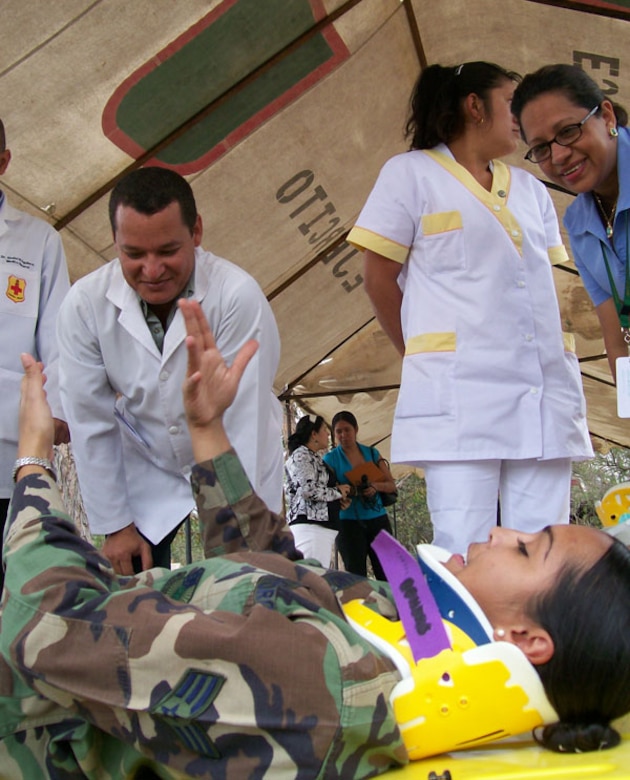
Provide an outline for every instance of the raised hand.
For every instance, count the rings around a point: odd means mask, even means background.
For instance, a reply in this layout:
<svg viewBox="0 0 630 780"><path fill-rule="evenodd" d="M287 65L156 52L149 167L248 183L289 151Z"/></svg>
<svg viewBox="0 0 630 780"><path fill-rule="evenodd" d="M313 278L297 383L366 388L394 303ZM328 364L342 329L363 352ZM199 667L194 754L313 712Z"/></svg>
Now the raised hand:
<svg viewBox="0 0 630 780"><path fill-rule="evenodd" d="M24 353L20 357L25 374L22 380L19 413L19 434L18 457L37 457L52 460L53 454L54 424L50 408L47 401L44 385L46 380L42 364L37 362L31 355Z"/></svg>
<svg viewBox="0 0 630 780"><path fill-rule="evenodd" d="M183 401L194 452L197 462L214 457L229 447L222 423L223 414L235 398L243 372L258 348L257 342L253 340L246 342L238 353L232 365L228 367L218 349L199 303L193 300L180 299L179 304L187 331L186 344L188 352L188 363L186 377L183 386Z"/></svg>

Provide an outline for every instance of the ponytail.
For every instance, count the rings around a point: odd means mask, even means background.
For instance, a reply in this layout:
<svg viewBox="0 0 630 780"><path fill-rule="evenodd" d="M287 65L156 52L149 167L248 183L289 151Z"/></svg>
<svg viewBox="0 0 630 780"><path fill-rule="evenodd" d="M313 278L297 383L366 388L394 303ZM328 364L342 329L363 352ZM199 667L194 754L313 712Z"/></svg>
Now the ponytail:
<svg viewBox="0 0 630 780"><path fill-rule="evenodd" d="M617 746L620 742L621 738L618 732L609 724L591 723L587 724L558 722L543 727L539 730L534 730L534 739L542 746L555 752L564 753L579 753L602 750Z"/></svg>
<svg viewBox="0 0 630 780"><path fill-rule="evenodd" d="M449 143L463 133L465 124L465 118L462 108L463 101L470 94L477 94L487 107L490 90L500 86L506 81L519 81L520 77L516 73L506 70L495 64L478 61L454 66L431 65L422 71L415 85L410 102L410 113L405 130L405 137L411 139L410 149L429 149L440 143Z"/></svg>

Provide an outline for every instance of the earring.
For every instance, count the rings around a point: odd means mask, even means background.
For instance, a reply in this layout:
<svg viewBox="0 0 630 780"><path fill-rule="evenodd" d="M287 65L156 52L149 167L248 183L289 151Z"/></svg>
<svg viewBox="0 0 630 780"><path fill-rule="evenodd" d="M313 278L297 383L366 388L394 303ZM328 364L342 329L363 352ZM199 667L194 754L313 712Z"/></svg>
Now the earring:
<svg viewBox="0 0 630 780"><path fill-rule="evenodd" d="M494 632L498 640L499 639L504 639L505 637L505 630L501 628L497 628Z"/></svg>
<svg viewBox="0 0 630 780"><path fill-rule="evenodd" d="M614 126L609 129L609 135L613 138L619 137L618 136L619 134L617 128Z"/></svg>

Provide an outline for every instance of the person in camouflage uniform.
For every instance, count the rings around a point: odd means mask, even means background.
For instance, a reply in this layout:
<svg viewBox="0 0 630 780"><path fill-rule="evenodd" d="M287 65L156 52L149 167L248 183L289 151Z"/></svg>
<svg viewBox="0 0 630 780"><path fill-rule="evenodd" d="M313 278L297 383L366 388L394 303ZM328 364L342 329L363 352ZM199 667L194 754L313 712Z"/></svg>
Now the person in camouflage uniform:
<svg viewBox="0 0 630 780"><path fill-rule="evenodd" d="M283 519L271 514L252 491L242 466L223 434L207 433L229 403L248 356L227 369L215 349L211 357L223 372L202 383L196 365L207 375L213 370L200 360L212 350L194 350L185 396L196 461L192 482L203 527L206 552L216 557L175 571L153 569L134 577L119 577L101 554L80 537L64 510L53 477L40 466L22 466L12 501L5 548L6 577L0 635L0 777L4 780L46 778L92 778L102 780L129 778L367 778L408 760L389 702L389 693L401 677L390 660L362 638L345 622L340 603L363 597L386 616L397 616L386 586L303 562ZM51 445L40 371L32 359L26 363L21 422L20 455L47 456ZM224 396L212 389L220 383L229 389Z"/></svg>
<svg viewBox="0 0 630 780"><path fill-rule="evenodd" d="M196 465L193 480L208 560L174 572L155 568L135 577L118 577L106 559L80 537L62 507L50 468L54 424L42 390L42 368L25 355L18 456L17 482L10 511L4 553L6 572L0 628L0 779L5 780L128 780L203 778L368 778L409 760L389 700L401 676L388 656L360 637L344 619L342 605L359 597L387 618L397 618L389 586L303 562L282 519L272 515L254 494L222 427L222 414L233 399L240 376L256 348L255 341L245 345L229 369L222 360L197 302L179 301L188 331L189 364L183 395ZM545 726L538 738L546 746L565 753L599 750L619 744L620 736L610 721L630 711L630 553L621 543L592 528L563 525L532 534L494 528L487 543L470 545L467 562L455 555L444 564L481 607L497 637L518 645L537 671L559 721Z"/></svg>

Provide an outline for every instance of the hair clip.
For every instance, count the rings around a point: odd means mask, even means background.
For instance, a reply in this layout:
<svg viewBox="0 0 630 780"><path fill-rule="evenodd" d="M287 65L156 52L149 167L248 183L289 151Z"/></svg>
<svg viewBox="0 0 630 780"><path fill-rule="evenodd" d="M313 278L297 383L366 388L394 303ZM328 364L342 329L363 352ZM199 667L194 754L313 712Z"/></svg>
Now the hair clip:
<svg viewBox="0 0 630 780"><path fill-rule="evenodd" d="M461 72L463 67L464 67L464 63L463 63L456 67L454 75L455 75L455 77L459 76Z"/></svg>

